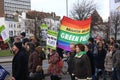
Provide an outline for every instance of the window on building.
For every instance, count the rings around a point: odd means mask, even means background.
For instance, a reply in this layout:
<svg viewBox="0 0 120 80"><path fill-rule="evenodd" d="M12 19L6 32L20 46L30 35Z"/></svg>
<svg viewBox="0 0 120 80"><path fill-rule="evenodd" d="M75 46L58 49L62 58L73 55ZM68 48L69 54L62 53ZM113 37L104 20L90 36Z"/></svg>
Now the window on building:
<svg viewBox="0 0 120 80"><path fill-rule="evenodd" d="M13 28L13 25L11 23L11 28Z"/></svg>
<svg viewBox="0 0 120 80"><path fill-rule="evenodd" d="M9 31L9 36L12 37L13 35L13 31Z"/></svg>
<svg viewBox="0 0 120 80"><path fill-rule="evenodd" d="M21 28L21 27L20 23L17 27L17 28Z"/></svg>
<svg viewBox="0 0 120 80"><path fill-rule="evenodd" d="M16 28L16 25L14 23L14 28Z"/></svg>
<svg viewBox="0 0 120 80"><path fill-rule="evenodd" d="M9 28L11 28L11 24L9 24Z"/></svg>
<svg viewBox="0 0 120 80"><path fill-rule="evenodd" d="M14 31L14 35L16 35L16 31Z"/></svg>

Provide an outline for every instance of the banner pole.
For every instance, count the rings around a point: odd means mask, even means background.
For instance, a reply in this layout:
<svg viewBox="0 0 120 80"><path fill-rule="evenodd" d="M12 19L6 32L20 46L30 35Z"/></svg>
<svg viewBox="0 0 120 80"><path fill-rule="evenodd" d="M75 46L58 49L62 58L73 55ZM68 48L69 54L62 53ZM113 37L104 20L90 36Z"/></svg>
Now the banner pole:
<svg viewBox="0 0 120 80"><path fill-rule="evenodd" d="M13 52L9 42L7 42L10 52L13 54Z"/></svg>

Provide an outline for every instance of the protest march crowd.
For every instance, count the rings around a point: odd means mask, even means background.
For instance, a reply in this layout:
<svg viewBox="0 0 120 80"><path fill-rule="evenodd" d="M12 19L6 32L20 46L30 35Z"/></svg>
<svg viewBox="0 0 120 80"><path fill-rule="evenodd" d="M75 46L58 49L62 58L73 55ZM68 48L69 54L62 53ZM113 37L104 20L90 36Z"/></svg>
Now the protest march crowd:
<svg viewBox="0 0 120 80"><path fill-rule="evenodd" d="M103 39L97 41L96 42L94 38L89 38L88 40L88 44L83 44L79 43L77 44L71 43L70 46L70 51L64 51L66 55L66 61L68 66L67 71L67 73L69 73L71 79L69 80L99 80L101 77L103 80L107 80L107 76L108 78L109 76L110 80L120 80L120 55L119 44L114 41L114 38L110 38L108 43ZM13 47L12 45L11 51L14 55L14 57L12 63L12 76L8 79L11 80L44 80L45 78L44 71L42 67L43 63L42 63L44 59L49 59L48 60L48 62L49 66L47 72L49 75L51 80L60 80L62 79L61 74L65 74L65 72L63 69L64 65L63 54L63 50L59 48L55 50L51 48L47 49L49 50L49 54L47 55L46 54L42 48L39 44L35 39L29 39L25 37L25 32L22 32L20 36L21 37L15 37L14 40Z"/></svg>
<svg viewBox="0 0 120 80"><path fill-rule="evenodd" d="M47 59L49 65L47 70L47 74L48 74L51 80L61 80L63 75L65 74L69 74L71 79L69 80L102 80L100 79L106 80L120 80L120 56L119 43L115 42L114 38L110 38L107 42L104 38L103 40L102 38L98 40L90 37L90 31L91 17L86 20L80 21L74 20L70 18L64 16L61 22L61 25L57 36L57 33L52 31L53 30L47 31L51 34L47 35L48 38L46 42L47 44L46 51L45 49L44 51L42 46L40 46L40 42L34 37L30 37L30 39L26 38L26 33L24 32L21 33L20 36L16 36L14 37L14 41L10 50L14 55L12 62L12 74L9 78L9 80L45 80L46 74L44 73L43 66L43 60ZM2 37L4 41L8 40L9 36L5 36L3 33ZM63 55L66 55L66 60L65 58ZM1 76L1 70L0 72L0 76ZM3 79L2 79L0 78L0 80L5 80ZM3 28L6 26L2 26ZM66 69L66 65L68 65L67 67ZM1 32L4 33L4 32L5 31ZM6 37L5 39L3 38ZM64 63L66 62L67 64Z"/></svg>

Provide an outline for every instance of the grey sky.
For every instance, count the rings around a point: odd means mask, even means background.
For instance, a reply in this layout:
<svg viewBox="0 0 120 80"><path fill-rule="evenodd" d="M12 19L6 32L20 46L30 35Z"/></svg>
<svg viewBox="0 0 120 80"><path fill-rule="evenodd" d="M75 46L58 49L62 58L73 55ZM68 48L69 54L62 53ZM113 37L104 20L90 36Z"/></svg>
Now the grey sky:
<svg viewBox="0 0 120 80"><path fill-rule="evenodd" d="M66 15L66 0L31 0L31 6L32 10L36 10L46 12L55 12L58 16L62 16L61 17ZM96 3L97 7L97 10L102 18L104 19L102 20L107 20L109 15L109 0L92 0ZM70 12L73 6L73 3L77 2L79 0L68 0L68 1L69 15L70 13Z"/></svg>

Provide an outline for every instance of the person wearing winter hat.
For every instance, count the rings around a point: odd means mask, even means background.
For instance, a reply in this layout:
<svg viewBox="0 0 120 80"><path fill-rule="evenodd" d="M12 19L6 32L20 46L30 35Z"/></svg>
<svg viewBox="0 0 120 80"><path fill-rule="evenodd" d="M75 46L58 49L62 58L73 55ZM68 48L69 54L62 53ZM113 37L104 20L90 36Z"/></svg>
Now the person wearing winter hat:
<svg viewBox="0 0 120 80"><path fill-rule="evenodd" d="M26 34L27 33L23 32L20 34L20 38L21 36L23 47L27 41L28 42L30 41L28 40L30 39L26 38Z"/></svg>
<svg viewBox="0 0 120 80"><path fill-rule="evenodd" d="M9 78L9 80L27 80L28 70L28 58L25 52L22 48L22 43L20 42L16 42L15 44L14 42L13 48L14 49L12 49L15 54L15 55L12 61L12 77Z"/></svg>

